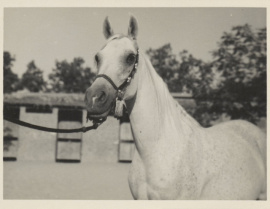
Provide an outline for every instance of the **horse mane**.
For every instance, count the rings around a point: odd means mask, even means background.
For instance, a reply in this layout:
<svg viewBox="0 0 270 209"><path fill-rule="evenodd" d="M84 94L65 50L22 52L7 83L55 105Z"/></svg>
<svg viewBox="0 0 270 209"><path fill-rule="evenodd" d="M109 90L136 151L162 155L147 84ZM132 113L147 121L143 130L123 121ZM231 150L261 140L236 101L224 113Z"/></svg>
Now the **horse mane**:
<svg viewBox="0 0 270 209"><path fill-rule="evenodd" d="M146 70L151 81L152 85L154 85L155 93L155 98L157 99L158 109L158 113L160 117L161 121L162 125L169 122L169 123L172 127L173 125L178 129L184 126L183 131L186 132L193 132L194 128L198 128L201 127L197 121L189 115L186 111L172 96L169 91L167 86L160 76L159 76L154 68L151 63L149 59L146 55L144 55L139 57L144 59L145 66L147 70Z"/></svg>

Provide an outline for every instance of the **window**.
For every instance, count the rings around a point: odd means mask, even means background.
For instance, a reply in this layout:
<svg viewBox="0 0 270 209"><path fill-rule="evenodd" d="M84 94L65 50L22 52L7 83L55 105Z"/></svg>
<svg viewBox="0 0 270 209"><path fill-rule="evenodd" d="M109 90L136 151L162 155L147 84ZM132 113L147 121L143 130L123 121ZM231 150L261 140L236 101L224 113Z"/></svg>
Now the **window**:
<svg viewBox="0 0 270 209"><path fill-rule="evenodd" d="M26 107L26 112L29 113L52 113L52 107L48 106L28 106L30 107Z"/></svg>
<svg viewBox="0 0 270 209"><path fill-rule="evenodd" d="M56 150L56 162L80 162L81 160L82 133L60 133L57 135ZM71 129L80 128L82 125L82 111L80 110L72 110L60 109L58 113L58 128L61 129Z"/></svg>
<svg viewBox="0 0 270 209"><path fill-rule="evenodd" d="M16 161L17 159L18 139L18 132L19 126L13 123L6 121L4 121L4 128L3 133L4 131L3 146L3 160L6 161ZM20 111L19 107L5 105L4 108L4 114L7 118L8 117L16 119L19 119L19 115Z"/></svg>
<svg viewBox="0 0 270 209"><path fill-rule="evenodd" d="M135 147L132 133L130 123L128 117L124 117L120 122L120 137L118 153L118 158L119 162L131 162L134 154Z"/></svg>

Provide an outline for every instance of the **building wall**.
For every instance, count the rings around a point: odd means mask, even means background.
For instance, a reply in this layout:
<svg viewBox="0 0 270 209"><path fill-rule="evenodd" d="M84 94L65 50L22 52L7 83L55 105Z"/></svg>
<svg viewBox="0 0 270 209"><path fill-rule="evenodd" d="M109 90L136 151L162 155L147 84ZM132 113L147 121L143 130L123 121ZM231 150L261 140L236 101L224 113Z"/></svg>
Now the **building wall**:
<svg viewBox="0 0 270 209"><path fill-rule="evenodd" d="M95 130L91 130L85 133L69 134L60 134L57 136L61 138L82 139L80 143L62 142L58 144L58 150L56 150L57 134L53 133L40 131L13 124L5 121L4 127L8 127L13 130L12 135L19 138L15 142L13 139L11 149L4 152L4 157L16 157L18 161L45 161L56 162L56 151L59 158L69 159L73 160L75 159L81 162L108 162L131 161L134 150L134 143L131 138L131 131L126 127L124 123L121 126L119 121L110 115L106 121ZM26 107L20 107L20 120L39 125L54 128L58 128L58 108L53 108L52 113L40 113L26 112ZM82 124L79 122L74 123L69 121L65 126L61 127L61 121L59 124L59 128L78 128L82 126L91 126L92 122L86 123L86 110L82 110ZM258 126L266 133L266 119L262 119ZM216 123L228 120L228 118L220 118Z"/></svg>
<svg viewBox="0 0 270 209"><path fill-rule="evenodd" d="M83 134L82 141L82 162L118 162L118 154L119 132L119 128L120 124L118 120L113 117L109 116L106 121L102 124L95 130L91 130ZM84 109L83 114L83 122L84 126L88 126L92 124L91 122L86 123L86 112Z"/></svg>
<svg viewBox="0 0 270 209"><path fill-rule="evenodd" d="M56 133L52 133L31 129L21 126L19 128L18 152L17 159L19 161L55 161L56 136ZM53 128L57 128L58 120L58 109L54 107L52 113L32 113L26 112L26 107L20 107L20 120L42 126Z"/></svg>
<svg viewBox="0 0 270 209"><path fill-rule="evenodd" d="M76 145L80 147L73 150L73 149L66 152L64 157L68 159L73 159L75 155L82 162L118 162L119 136L120 122L110 115L106 121L95 130L91 130L85 133L65 134L61 134L46 132L15 125L13 123L5 122L7 127L17 127L17 134L13 133L19 137L16 146L16 154L10 152L7 154L12 154L17 157L17 161L33 161L56 162L56 151L59 159L62 150L60 146L68 145L72 148ZM26 107L20 107L20 114L19 119L23 121L42 126L53 128L78 128L82 126L92 126L91 122L86 123L86 111L83 109L83 123L73 124L72 122L68 122L71 127L61 127L61 122L58 121L58 108L53 108L52 113L32 112L26 112ZM58 143L58 151L56 146L57 138L81 138L81 145L77 143L70 145L70 142L66 142ZM77 156L79 153L80 157Z"/></svg>

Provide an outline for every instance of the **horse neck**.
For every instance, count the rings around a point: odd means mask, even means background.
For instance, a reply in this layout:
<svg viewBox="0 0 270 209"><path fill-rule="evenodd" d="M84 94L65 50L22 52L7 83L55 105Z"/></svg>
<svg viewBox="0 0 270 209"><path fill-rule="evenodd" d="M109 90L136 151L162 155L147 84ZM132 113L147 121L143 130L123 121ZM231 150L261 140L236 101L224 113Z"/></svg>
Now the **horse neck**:
<svg viewBox="0 0 270 209"><path fill-rule="evenodd" d="M176 141L184 145L184 141L192 134L200 128L199 124L191 117L185 111L172 97L169 92L167 87L161 78L157 74L149 60L144 58L144 56L140 56L140 61L137 73L138 79L138 85L136 99L133 108L128 110L130 114L130 121L136 146L139 153L148 153L155 152L155 147L163 141L166 143L170 141Z"/></svg>

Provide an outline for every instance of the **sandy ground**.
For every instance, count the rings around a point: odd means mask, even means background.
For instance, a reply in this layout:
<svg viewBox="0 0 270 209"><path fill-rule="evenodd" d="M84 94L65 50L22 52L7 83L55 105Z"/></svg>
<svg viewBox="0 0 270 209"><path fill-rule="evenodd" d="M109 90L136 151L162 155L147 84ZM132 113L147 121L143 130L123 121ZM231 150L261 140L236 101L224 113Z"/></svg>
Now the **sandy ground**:
<svg viewBox="0 0 270 209"><path fill-rule="evenodd" d="M129 189L127 177L130 164L120 163L90 163L48 163L26 162L4 162L4 199L44 199L49 200L51 199L76 200L129 200L133 199Z"/></svg>

